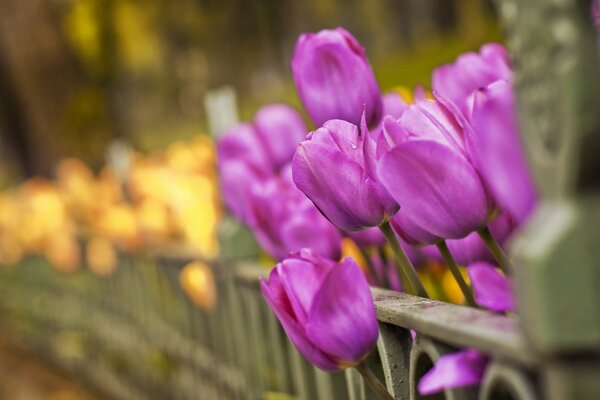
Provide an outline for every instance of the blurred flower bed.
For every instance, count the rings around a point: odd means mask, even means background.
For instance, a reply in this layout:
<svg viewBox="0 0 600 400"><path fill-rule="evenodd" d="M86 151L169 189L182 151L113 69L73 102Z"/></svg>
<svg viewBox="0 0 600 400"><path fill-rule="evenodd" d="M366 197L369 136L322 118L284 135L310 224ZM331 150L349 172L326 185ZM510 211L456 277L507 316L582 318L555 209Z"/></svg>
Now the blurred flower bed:
<svg viewBox="0 0 600 400"><path fill-rule="evenodd" d="M119 158L95 173L81 160L72 158L62 160L56 168L55 179L33 178L12 189L0 193L0 264L15 265L28 255L41 255L59 272L73 272L85 265L98 276L109 276L118 265L118 252L132 253L149 252L177 252L202 259L214 259L218 252L216 229L220 216L218 191L216 187L215 158L212 140L207 136L198 136L186 142L176 142L164 150L145 155L124 148L115 155Z"/></svg>

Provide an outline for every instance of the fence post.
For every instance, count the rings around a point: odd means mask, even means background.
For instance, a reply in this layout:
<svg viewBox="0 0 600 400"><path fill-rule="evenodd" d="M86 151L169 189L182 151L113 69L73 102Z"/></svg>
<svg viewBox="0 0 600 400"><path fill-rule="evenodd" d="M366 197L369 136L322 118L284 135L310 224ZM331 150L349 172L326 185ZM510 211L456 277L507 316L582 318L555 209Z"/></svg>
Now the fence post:
<svg viewBox="0 0 600 400"><path fill-rule="evenodd" d="M600 143L600 68L598 44L590 13L592 1L576 0L498 0L497 4L507 32L508 43L513 59L519 118L530 162L536 178L541 198L539 209L510 248L516 267L516 287L520 314L524 331L534 349L550 360L542 372L543 397L553 400L572 398L583 399L599 399L597 379L600 366L600 293L597 288L600 278L598 238L600 234L599 157Z"/></svg>

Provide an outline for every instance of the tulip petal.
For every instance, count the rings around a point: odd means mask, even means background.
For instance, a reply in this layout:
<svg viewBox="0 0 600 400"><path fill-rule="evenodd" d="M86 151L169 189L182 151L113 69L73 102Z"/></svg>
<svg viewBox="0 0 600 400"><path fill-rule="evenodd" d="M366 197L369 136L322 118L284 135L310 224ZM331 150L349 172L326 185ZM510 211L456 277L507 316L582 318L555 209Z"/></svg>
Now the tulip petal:
<svg viewBox="0 0 600 400"><path fill-rule="evenodd" d="M480 384L484 371L488 361L487 357L473 349L466 349L455 353L441 356L436 362L433 368L422 377L418 384L418 390L421 395L427 395L439 392L445 389L456 388L466 386Z"/></svg>
<svg viewBox="0 0 600 400"><path fill-rule="evenodd" d="M286 301L285 293L277 274L272 272L270 276L268 285L262 277L261 280L261 290L267 303L279 320L287 335L299 352L310 362L322 370L333 372L342 369L333 359L318 348L307 339L304 330L298 322L293 319L288 312L289 310L289 305Z"/></svg>
<svg viewBox="0 0 600 400"><path fill-rule="evenodd" d="M401 213L406 213L412 222L433 235L445 238L461 238L473 231L486 225L488 214L488 199L478 174L465 157L448 147L436 142L419 140L406 142L384 155L377 166L380 180L402 208Z"/></svg>
<svg viewBox="0 0 600 400"><path fill-rule="evenodd" d="M299 323L304 324L307 320L312 305L314 294L322 286L323 282L335 264L334 262L324 259L317 264L298 258L287 258L277 265L278 273L296 318Z"/></svg>
<svg viewBox="0 0 600 400"><path fill-rule="evenodd" d="M477 167L500 207L508 212L519 222L523 221L532 211L536 203L536 194L534 182L530 174L523 148L516 119L516 112L511 85L504 81L498 81L475 94L474 106L471 119L472 131L468 136L468 149Z"/></svg>
<svg viewBox="0 0 600 400"><path fill-rule="evenodd" d="M511 283L507 277L499 273L493 265L483 262L477 262L468 266L467 271L473 287L475 299L478 304L491 310L500 312L507 311L515 311L515 300L512 291L512 287Z"/></svg>
<svg viewBox="0 0 600 400"><path fill-rule="evenodd" d="M309 339L321 349L326 349L327 353L343 365L354 365L368 354L374 346L378 336L378 328L373 300L366 280L363 273L352 259L347 258L331 271L323 283L313 302L306 327L306 332Z"/></svg>

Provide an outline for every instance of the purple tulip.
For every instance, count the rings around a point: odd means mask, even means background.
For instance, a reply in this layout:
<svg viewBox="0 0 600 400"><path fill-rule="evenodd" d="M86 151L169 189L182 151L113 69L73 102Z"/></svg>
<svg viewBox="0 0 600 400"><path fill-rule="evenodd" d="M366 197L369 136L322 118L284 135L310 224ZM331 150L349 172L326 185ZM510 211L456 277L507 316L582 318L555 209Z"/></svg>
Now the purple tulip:
<svg viewBox="0 0 600 400"><path fill-rule="evenodd" d="M378 177L381 182L401 207L398 217L401 221L395 220L397 231L409 243L431 244L443 239L459 239L478 229L486 226L493 211L493 204L476 169L467 156L464 146L463 131L453 116L441 103L431 100L422 100L411 104L397 121L384 120L383 139L377 145L388 147L383 151L377 151L380 156L377 167Z"/></svg>
<svg viewBox="0 0 600 400"><path fill-rule="evenodd" d="M470 115L469 96L477 90L499 80L512 81L512 72L508 54L502 45L495 43L491 43L482 46L479 53L470 52L460 55L454 63L444 65L435 69L433 73L432 82L433 90L436 96L447 101L448 105L461 111L466 118Z"/></svg>
<svg viewBox="0 0 600 400"><path fill-rule="evenodd" d="M306 359L319 368L326 371L336 371L356 365L368 355L375 345L378 335L378 326L375 313L375 307L368 284L362 271L352 259L348 258L339 263L322 257L309 250L304 250L278 263L271 273L267 284L261 277L261 289L266 301L279 320L290 339L297 349Z"/></svg>
<svg viewBox="0 0 600 400"><path fill-rule="evenodd" d="M307 129L299 113L292 108L282 104L273 104L264 107L258 111L252 124L243 123L236 126L224 134L219 140L217 144L218 166L224 200L230 211L241 220L248 224L248 211L250 190L255 183L266 179L278 173L284 165L289 164L292 158L298 143L304 139Z"/></svg>
<svg viewBox="0 0 600 400"><path fill-rule="evenodd" d="M422 377L418 384L418 392L424 396L443 391L443 390L479 384L488 363L488 358L481 353L473 349L465 349L458 352L441 356L436 362L433 368Z"/></svg>
<svg viewBox="0 0 600 400"><path fill-rule="evenodd" d="M467 145L470 156L480 172L498 206L510 214L518 222L522 222L530 215L534 208L537 200L535 186L528 167L522 144L518 126L513 91L510 83L503 81L497 81L485 88L479 89L473 96L473 105L470 121L471 130L467 136Z"/></svg>
<svg viewBox="0 0 600 400"><path fill-rule="evenodd" d="M485 262L477 262L468 266L467 271L473 287L475 299L478 304L491 310L501 312L515 310L515 301L510 280L505 276L499 273L493 265Z"/></svg>
<svg viewBox="0 0 600 400"><path fill-rule="evenodd" d="M306 140L300 143L293 159L293 178L296 185L334 225L345 231L358 231L381 225L398 211L398 205L375 177L375 144L368 132L363 118L361 129L351 123L340 120L332 120L325 123L323 127L309 134Z"/></svg>
<svg viewBox="0 0 600 400"><path fill-rule="evenodd" d="M360 123L361 115L366 106L366 119L369 126L375 126L381 118L382 110L382 103L380 90L371 67L365 55L365 50L349 32L342 28L331 30L323 30L317 33L305 33L298 38L291 64L293 75L299 95L304 107L316 126L321 126L327 121L333 119L341 119L357 125Z"/></svg>
<svg viewBox="0 0 600 400"><path fill-rule="evenodd" d="M291 252L298 251L304 248L310 248L332 259L339 259L341 252L341 236L339 232L315 207L313 203L296 188L291 180L291 172L289 167L282 171L281 176L271 178L253 185L249 202L250 212L248 223L261 247L278 260L285 258Z"/></svg>

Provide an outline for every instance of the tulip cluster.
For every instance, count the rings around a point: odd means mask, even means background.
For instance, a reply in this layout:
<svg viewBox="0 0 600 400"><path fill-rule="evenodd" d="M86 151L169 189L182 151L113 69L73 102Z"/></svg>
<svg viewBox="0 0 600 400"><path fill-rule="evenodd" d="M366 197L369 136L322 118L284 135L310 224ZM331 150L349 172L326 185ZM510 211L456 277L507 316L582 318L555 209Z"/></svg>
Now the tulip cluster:
<svg viewBox="0 0 600 400"><path fill-rule="evenodd" d="M292 70L299 96L316 129L305 136L295 134L303 129L288 129L286 144L299 140L293 156L291 176L295 185L327 220L353 239L362 248L384 248L384 237L374 229L380 228L397 256L407 283L420 295L427 295L419 276L425 281L435 279L421 270L417 276L411 264L435 265L434 270L448 270L469 304L477 304L497 312L515 311L509 274L512 267L501 246L531 215L537 202L535 186L529 171L518 128L509 56L500 44L486 44L477 52L463 54L453 63L439 67L433 73L431 94L418 87L411 96L393 92L382 95L363 48L351 34L342 28L300 35L292 61ZM371 314L372 304L343 310L347 315L335 306L340 300L332 297L324 305L322 291L344 297L347 284L355 286L356 296L361 298L361 283L353 283L340 274L335 283L324 277L338 264L311 254L284 259L273 271L268 285L263 282L265 298L302 354L320 368L334 370L347 365L357 365L364 356L371 333L367 328L356 329L364 338L355 337L353 343L341 339L348 325L366 326L364 316ZM221 167L226 199L232 212L253 228L261 244L280 260L286 256L271 243L274 236L286 242L280 227L259 228L257 221L303 219L304 207L286 207L283 193L292 190L286 168L261 155L269 152L259 125L238 127L236 142L261 143L252 152L245 151L245 166L228 176L226 164ZM472 349L447 360L448 365L465 365L465 375L457 368L459 379L446 384L436 378L446 367L443 360L421 385L424 394L452 386L477 383L485 366L485 358ZM386 276L383 267L389 260L384 251L374 254L363 251L362 258L370 265L369 278ZM329 241L315 233L311 237L320 237L317 244L293 242L334 258L323 249ZM277 175L278 183L270 182L264 171ZM278 205L266 208L260 205L269 199ZM322 319L324 311L331 312L328 320ZM322 338L326 326L328 339ZM313 323L313 315L321 319Z"/></svg>
<svg viewBox="0 0 600 400"><path fill-rule="evenodd" d="M291 160L298 144L306 136L307 128L299 113L292 108L282 104L272 104L264 107L257 112L252 123L241 123L227 132L219 139L217 147L219 168L223 198L230 211L251 229L260 245L273 257L279 260L284 258L291 252L299 251L304 248L310 248L331 259L339 259L341 252L341 236L338 230L325 219L318 210L293 184L291 176Z"/></svg>

